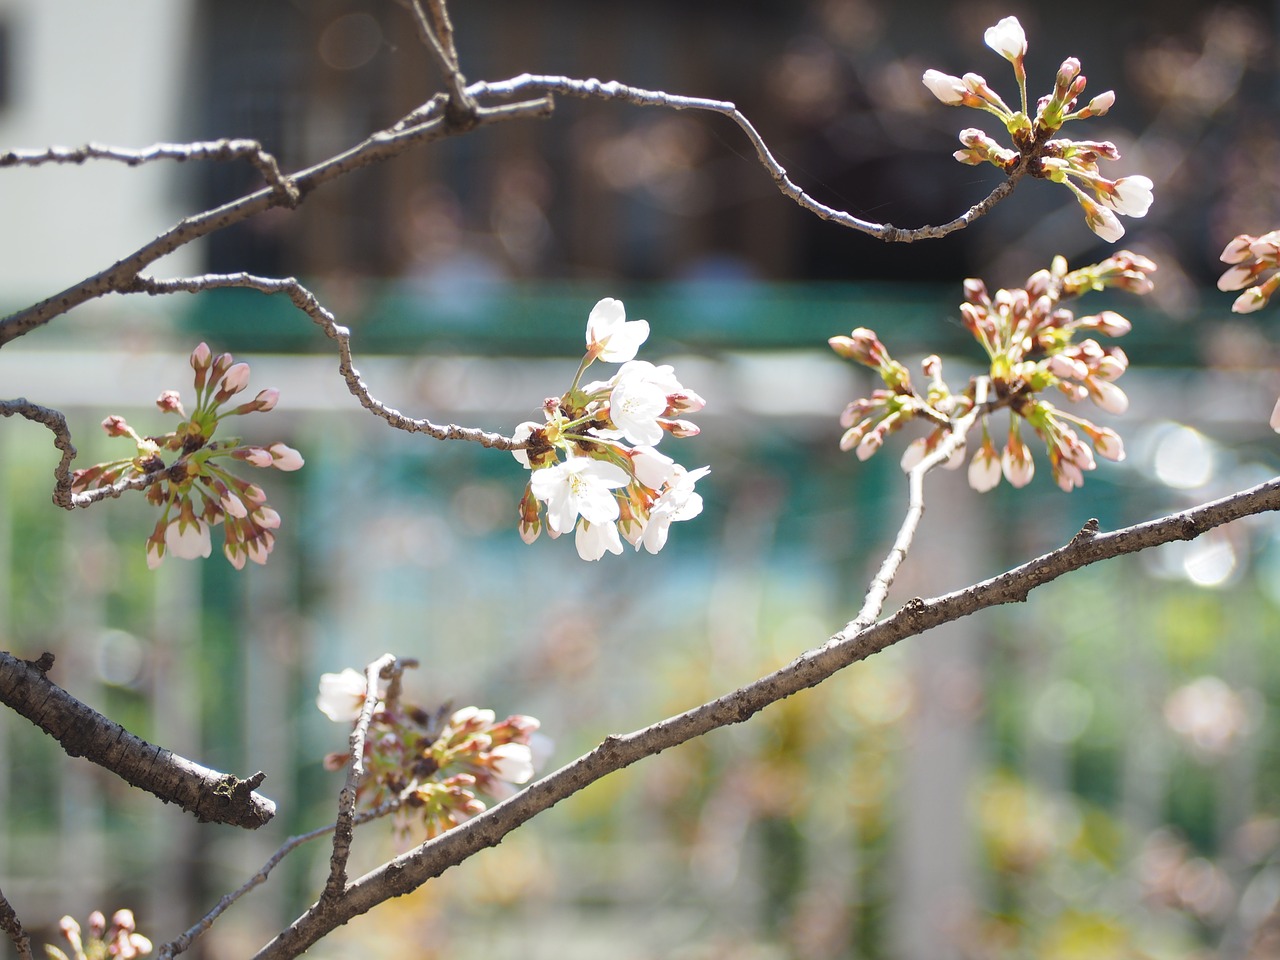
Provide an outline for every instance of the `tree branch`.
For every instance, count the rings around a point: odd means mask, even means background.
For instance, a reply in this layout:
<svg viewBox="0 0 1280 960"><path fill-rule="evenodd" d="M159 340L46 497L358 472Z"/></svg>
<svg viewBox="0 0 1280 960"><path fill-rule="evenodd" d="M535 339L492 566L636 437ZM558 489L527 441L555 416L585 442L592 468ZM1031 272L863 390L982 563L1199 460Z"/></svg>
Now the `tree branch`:
<svg viewBox="0 0 1280 960"><path fill-rule="evenodd" d="M79 305L110 293L127 291L142 270L160 258L197 239L243 221L270 208L287 205L275 188L264 188L233 201L182 220L150 242L109 267L48 298L0 320L0 346L26 334ZM378 131L350 149L289 177L302 198L320 185L359 168L394 157L415 146L455 135L463 131L435 113L416 126ZM475 126L521 118L548 116L552 108L550 98L543 98L476 110Z"/></svg>
<svg viewBox="0 0 1280 960"><path fill-rule="evenodd" d="M536 92L557 93L582 99L619 100L639 106L654 106L677 110L699 110L720 114L734 122L749 139L760 161L783 194L803 208L823 219L885 241L909 243L919 240L940 238L968 226L1009 195L1026 172L1027 157L1021 158L1006 180L997 185L987 197L956 218L944 224L907 229L860 219L816 200L797 185L774 156L763 138L748 119L732 102L680 96L594 79L580 80L559 76L526 74L504 81L474 83L467 89L472 95L502 97Z"/></svg>
<svg viewBox="0 0 1280 960"><path fill-rule="evenodd" d="M179 937L157 947L156 960L169 960L190 948L194 942L206 933L217 919L238 900L267 880L271 872L284 858L301 845L334 831L337 825L332 823L286 840L254 875L237 889L221 897L213 909ZM403 801L398 798L387 802L374 809L357 814L353 820L353 825L357 827L395 812L403 807Z"/></svg>
<svg viewBox="0 0 1280 960"><path fill-rule="evenodd" d="M350 884L341 900L317 903L256 954L253 960L282 960L294 958L337 926L395 896L406 894L483 849L494 845L529 819L606 775L716 729L744 721L771 704L820 683L846 667L903 640L993 606L1022 601L1035 588L1088 565L1177 540L1192 540L1213 528L1247 516L1280 509L1280 478L1212 502L1107 534L1096 534L1094 520L1065 546L993 578L930 600L911 600L890 617L858 631L842 630L821 646L809 650L783 668L718 699L629 734L608 736L597 748L471 820L386 863Z"/></svg>
<svg viewBox="0 0 1280 960"><path fill-rule="evenodd" d="M265 150L259 142L249 139L223 139L222 140L188 143L158 143L142 149L130 149L92 143L76 148L53 146L43 150L13 150L0 152L0 168L12 166L34 166L50 163L65 163L82 164L89 159L104 159L122 162L132 167L157 160L168 159L183 162L195 160L231 161L244 158L255 166L287 206L295 206L300 198L297 188L284 177L274 156Z"/></svg>
<svg viewBox="0 0 1280 960"><path fill-rule="evenodd" d="M524 448L528 444L499 434L453 424L439 425L429 420L408 417L373 397L354 364L350 346L350 329L337 323L333 314L321 305L313 293L293 278L266 278L244 273L235 273L160 280L144 276L137 277L127 288L127 292L143 292L153 295L183 292L191 293L220 288L245 288L268 294L285 294L299 310L309 316L338 345L340 373L349 390L362 406L395 428L411 433L424 433L438 440L464 440L478 443L485 447L507 450Z"/></svg>
<svg viewBox="0 0 1280 960"><path fill-rule="evenodd" d="M35 662L21 660L0 650L0 701L57 740L68 757L83 756L134 786L151 793L164 801L175 803L202 822L219 822L256 830L274 816L275 803L253 791L266 777L260 772L245 780L209 769L145 741L71 696L46 677L55 659L48 652Z"/></svg>
<svg viewBox="0 0 1280 960"><path fill-rule="evenodd" d="M329 876L321 896L322 900L332 900L341 896L347 884L346 868L354 835L355 810L359 785L364 776L364 756L367 733L379 700L379 678L396 668L397 658L389 653L368 664L365 670L366 691L360 711L349 738L349 759L345 781L338 798L338 815L335 823Z"/></svg>
<svg viewBox="0 0 1280 960"><path fill-rule="evenodd" d="M0 890L0 928L6 932L14 945L18 955L19 960L33 960L30 944L30 939L23 927L15 911L4 895Z"/></svg>

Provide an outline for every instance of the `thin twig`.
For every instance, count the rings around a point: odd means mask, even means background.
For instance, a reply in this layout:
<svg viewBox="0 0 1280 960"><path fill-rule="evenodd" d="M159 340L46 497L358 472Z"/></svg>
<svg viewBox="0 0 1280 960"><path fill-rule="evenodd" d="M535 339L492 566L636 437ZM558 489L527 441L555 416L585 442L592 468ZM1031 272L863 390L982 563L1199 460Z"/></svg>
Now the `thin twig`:
<svg viewBox="0 0 1280 960"><path fill-rule="evenodd" d="M948 223L908 229L864 220L816 200L794 182L751 122L732 102L681 96L595 79L579 80L561 76L535 75L526 73L506 81L474 83L467 89L476 97L526 95L532 91L556 93L583 99L619 100L639 106L652 106L678 110L699 110L720 114L732 120L749 139L760 161L783 194L803 208L823 219L885 241L910 243L918 240L940 238L970 225L1011 193L1016 183L1026 172L1026 159L1022 159L1003 182L997 185L987 197Z"/></svg>
<svg viewBox="0 0 1280 960"><path fill-rule="evenodd" d="M238 138L189 143L159 143L140 149L131 149L91 143L76 148L52 146L44 150L12 150L0 152L0 168L12 166L34 166L50 163L82 164L91 159L104 159L122 162L132 167L158 160L173 160L180 162L195 160L229 161L246 158L261 173L264 179L282 198L287 206L295 206L300 198L298 190L282 173L275 157L256 140Z"/></svg>
<svg viewBox="0 0 1280 960"><path fill-rule="evenodd" d="M304 834L293 836L286 840L254 875L239 888L221 897L213 909L190 928L174 940L161 945L157 949L156 960L169 960L190 948L192 944L211 928L214 922L238 900L268 879L270 873L284 858L301 845L334 831L337 823L331 823ZM373 810L365 811L355 816L353 826L359 826L398 811L405 803L400 797L386 802Z"/></svg>
<svg viewBox="0 0 1280 960"><path fill-rule="evenodd" d="M68 510L87 507L104 499L117 498L129 491L145 489L166 476L168 467L121 479L112 484L87 491L73 492L70 466L78 452L71 441L69 428L64 415L59 411L32 403L23 397L12 400L0 400L0 417L17 415L46 426L54 435L54 444L63 454L54 470L55 484L52 500L56 505Z"/></svg>
<svg viewBox="0 0 1280 960"><path fill-rule="evenodd" d="M907 557L925 510L923 480L929 471L950 459L964 444L968 433L981 411L980 405L976 404L967 414L950 426L950 430L936 448L908 471L908 508L894 543L867 589L862 607L857 616L847 624L837 636L852 636L873 624L882 612L884 602L900 567Z"/></svg>
<svg viewBox="0 0 1280 960"><path fill-rule="evenodd" d="M448 112L451 122L464 126L470 125L476 110L476 102L467 90L466 80L462 73L454 39L452 23L443 0L426 0L425 4L419 0L400 0L409 10L420 38L431 54L449 89Z"/></svg>
<svg viewBox="0 0 1280 960"><path fill-rule="evenodd" d="M252 960L283 960L297 956L337 926L393 897L410 892L486 847L493 846L529 819L608 774L721 727L744 721L769 705L826 680L840 670L905 639L993 606L1024 601L1033 589L1088 565L1173 541L1194 539L1214 527L1262 512L1280 510L1280 478L1233 495L1174 514L1106 534L1095 534L1096 522L1091 522L1067 545L991 579L931 600L913 600L885 619L854 634L837 634L833 641L811 649L786 666L720 698L627 735L608 736L597 748L487 811L379 867L348 885L346 895L334 902L314 905L256 954Z"/></svg>
<svg viewBox="0 0 1280 960"><path fill-rule="evenodd" d="M160 258L193 241L243 221L270 208L287 205L274 188L264 188L219 206L186 218L114 264L56 294L0 320L0 347L80 305L109 293L126 291L142 270ZM414 146L453 136L463 131L436 116L420 124L401 129L378 131L349 149L288 177L304 197L321 184L360 168L400 155ZM553 107L549 98L543 98L476 110L475 126L517 119L547 116Z"/></svg>
<svg viewBox="0 0 1280 960"><path fill-rule="evenodd" d="M6 932L13 943L18 954L19 960L33 960L32 955L29 936L25 931L15 911L1 890L0 892L0 928Z"/></svg>
<svg viewBox="0 0 1280 960"><path fill-rule="evenodd" d="M349 738L349 760L345 782L339 794L338 807L330 865L330 873L321 897L322 902L334 900L342 894L347 884L346 866L354 836L354 822L358 788L364 777L364 752L368 729L379 701L379 681L383 674L394 670L397 658L388 652L368 665L365 670L366 690L360 712Z"/></svg>
<svg viewBox="0 0 1280 960"><path fill-rule="evenodd" d="M396 429L412 433L423 433L440 440L463 440L478 443L486 447L507 450L522 448L528 444L499 434L453 424L439 425L428 419L417 419L409 417L372 396L367 385L354 365L350 344L350 329L338 323L333 314L321 305L313 293L293 278L267 278L244 273L235 273L160 280L141 275L129 286L128 290L156 295L181 292L193 293L220 288L244 288L267 294L284 294L300 310L312 319L338 346L340 373L349 390L362 406Z"/></svg>

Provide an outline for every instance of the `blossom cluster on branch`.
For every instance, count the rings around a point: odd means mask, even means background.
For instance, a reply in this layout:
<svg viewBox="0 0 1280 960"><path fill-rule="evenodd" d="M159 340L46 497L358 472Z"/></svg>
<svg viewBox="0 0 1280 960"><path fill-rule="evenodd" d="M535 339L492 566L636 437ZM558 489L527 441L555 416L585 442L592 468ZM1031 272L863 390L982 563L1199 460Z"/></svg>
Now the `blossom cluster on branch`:
<svg viewBox="0 0 1280 960"><path fill-rule="evenodd" d="M964 148L953 155L960 162L973 165L989 162L1009 174L1025 159L1030 175L1066 185L1083 208L1089 229L1112 243L1125 234L1117 215L1144 217L1152 201L1152 180L1139 175L1111 180L1101 175L1098 161L1120 159L1114 142L1066 139L1052 137L1066 122L1107 114L1116 99L1113 90L1102 93L1077 110L1076 104L1086 85L1079 60L1069 56L1059 67L1052 92L1039 99L1034 119L1029 115L1025 63L1028 44L1018 18L1010 16L985 31L985 43L1012 64L1019 89L1021 110L1012 108L975 72L956 77L931 68L923 74L923 83L943 104L980 109L997 117L1005 127L1015 149L1004 147L978 128L967 128L958 135Z"/></svg>
<svg viewBox="0 0 1280 960"><path fill-rule="evenodd" d="M480 794L499 800L513 794L516 786L528 782L550 747L545 737L535 737L540 725L534 717L514 715L497 722L494 711L471 706L449 713L445 710L431 712L389 694L390 685L380 681L377 703L364 741L363 778L357 785L357 801L372 809L394 799L401 802L400 823L403 830L411 819L420 819L428 839L488 809ZM350 668L338 673L322 674L316 706L335 722L357 722L367 691L366 676ZM340 770L351 760L350 753L332 753L325 758L326 769Z"/></svg>
<svg viewBox="0 0 1280 960"><path fill-rule="evenodd" d="M155 569L169 553L181 558L209 557L211 550L210 528L221 524L224 529L224 556L239 570L250 560L263 565L272 549L281 517L267 502L262 488L229 472L230 461L240 461L255 467L294 471L305 464L298 451L281 442L263 446L242 444L238 438L212 439L224 417L274 410L280 395L273 387L259 391L253 400L229 406L232 400L247 388L251 368L225 352L215 358L203 341L190 354L196 397L194 410L188 415L177 390L164 390L155 402L161 411L184 418L172 432L158 436L142 436L118 415L109 416L101 423L108 436L132 439L136 448L135 455L77 470L71 479L74 492L111 487L123 481L150 477L156 480L147 487L146 498L163 512L146 544L147 565ZM178 454L166 461L166 453Z"/></svg>
<svg viewBox="0 0 1280 960"><path fill-rule="evenodd" d="M107 960L112 957L127 960L148 956L154 948L151 940L136 932L136 924L132 910L122 909L115 912L108 927L105 916L101 911L93 910L88 919L86 930L71 916L64 916L59 923L59 929L71 953L47 943L44 949L49 960Z"/></svg>
<svg viewBox="0 0 1280 960"><path fill-rule="evenodd" d="M1020 435L1023 421L1044 441L1055 482L1067 492L1083 483L1083 473L1095 468L1095 455L1121 461L1125 453L1119 434L1059 407L1041 395L1054 387L1072 403L1088 398L1107 413L1122 414L1127 408L1127 396L1114 382L1128 367L1128 358L1118 346L1102 347L1090 334L1119 337L1131 330L1129 321L1113 311L1078 317L1062 303L1090 291L1114 288L1140 294L1151 291L1155 263L1137 254L1123 250L1100 263L1070 271L1064 258L1055 257L1049 269L1035 272L1023 287L990 294L981 279L965 280L965 302L959 307L966 327L982 346L988 357L988 372L971 380L962 392L953 392L942 378L942 362L936 355L926 358L922 367L929 384L923 393L916 391L906 367L892 358L873 330L862 328L828 341L837 354L877 370L885 387L849 404L840 418L845 430L839 445L865 460L879 449L887 436L916 418L933 425L932 433L909 444L901 466L908 470L939 445L958 419L980 406L983 441L970 462L968 481L977 491L991 490L1004 478L1017 488L1027 485L1035 474L1031 451ZM990 434L989 413L1001 408L1009 410L1009 429L1003 448L998 450ZM966 455L962 445L945 465L958 468ZM1080 432L1089 439L1092 449L1081 440Z"/></svg>
<svg viewBox="0 0 1280 960"><path fill-rule="evenodd" d="M650 330L646 320L626 320L624 305L614 298L600 300L590 312L586 330L586 351L567 393L543 402L544 423L527 421L516 427L515 439L527 442L527 448L512 451L517 460L532 473L520 503L519 533L526 544L538 539L544 522L551 538L575 530L576 549L584 560L599 560L605 552L621 554L624 537L634 548L656 553L666 544L671 523L697 517L704 505L694 486L711 468L703 467L689 471L655 448L665 435L691 437L700 429L682 416L703 409L704 399L678 382L672 367L634 359ZM579 385L584 372L596 359L622 365L610 379Z"/></svg>

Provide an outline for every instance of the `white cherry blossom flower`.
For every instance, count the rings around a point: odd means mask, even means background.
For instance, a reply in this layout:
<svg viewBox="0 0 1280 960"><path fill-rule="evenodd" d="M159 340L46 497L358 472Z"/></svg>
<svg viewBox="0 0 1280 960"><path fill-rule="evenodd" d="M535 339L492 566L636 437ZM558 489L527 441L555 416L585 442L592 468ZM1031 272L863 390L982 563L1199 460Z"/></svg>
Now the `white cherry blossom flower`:
<svg viewBox="0 0 1280 960"><path fill-rule="evenodd" d="M633 445L652 446L661 440L664 432L658 421L668 406L666 393L656 384L640 375L625 377L620 375L610 394L609 414L618 434Z"/></svg>
<svg viewBox="0 0 1280 960"><path fill-rule="evenodd" d="M510 742L495 746L489 751L490 768L495 776L504 781L515 784L526 784L534 775L533 753L530 745Z"/></svg>
<svg viewBox="0 0 1280 960"><path fill-rule="evenodd" d="M583 560L592 561L599 560L606 551L619 556L623 551L622 545L617 526L614 522L590 523L581 519L576 526L575 546L579 555Z"/></svg>
<svg viewBox="0 0 1280 960"><path fill-rule="evenodd" d="M709 472L710 467L703 467L693 471L685 471L681 467L653 506L640 541L649 553L656 554L662 549L667 540L670 524L675 521L689 520L700 514L703 508L702 497L693 490L695 483Z"/></svg>
<svg viewBox="0 0 1280 960"><path fill-rule="evenodd" d="M341 673L323 673L319 682L319 694L316 701L318 709L335 722L352 722L357 719L364 702L367 688L364 674L351 668L345 668ZM388 682L379 678L379 698L385 695Z"/></svg>
<svg viewBox="0 0 1280 960"><path fill-rule="evenodd" d="M632 451L632 468L637 479L645 486L653 490L660 490L677 471L679 467L674 460L659 452L653 446L637 446Z"/></svg>
<svg viewBox="0 0 1280 960"><path fill-rule="evenodd" d="M619 507L611 490L627 485L630 476L623 469L613 464L584 457L573 457L554 466L535 471L529 481L535 498L547 504L547 519L549 528L556 533L566 533L572 529L579 514L591 523L610 523L619 517Z"/></svg>
<svg viewBox="0 0 1280 960"><path fill-rule="evenodd" d="M634 359L639 348L649 336L649 326L646 320L626 321L623 302L612 298L605 298L598 302L589 315L586 332L586 347L589 355L613 363L623 363Z"/></svg>

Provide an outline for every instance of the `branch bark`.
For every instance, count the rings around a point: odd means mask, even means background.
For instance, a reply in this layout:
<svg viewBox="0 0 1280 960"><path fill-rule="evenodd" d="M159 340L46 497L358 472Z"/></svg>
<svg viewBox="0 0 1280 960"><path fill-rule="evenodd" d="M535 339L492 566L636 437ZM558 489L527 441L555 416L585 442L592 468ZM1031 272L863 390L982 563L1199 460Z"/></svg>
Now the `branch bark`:
<svg viewBox="0 0 1280 960"><path fill-rule="evenodd" d="M1105 534L1098 534L1093 520L1066 545L996 577L930 600L912 599L890 617L858 630L855 622L784 667L718 699L629 734L610 736L588 753L471 820L390 861L350 884L339 899L319 901L254 956L254 960L283 960L297 956L336 927L394 897L406 894L481 850L499 843L507 834L540 813L606 775L716 729L744 721L767 706L828 679L838 671L903 640L993 606L1024 601L1033 589L1091 564L1177 540L1192 540L1213 528L1258 513L1280 510L1280 478L1181 512Z"/></svg>
<svg viewBox="0 0 1280 960"><path fill-rule="evenodd" d="M261 771L244 780L214 771L142 740L72 696L47 678L54 659L48 652L35 662L25 661L0 650L0 701L57 740L69 757L83 756L134 786L181 807L202 822L218 822L255 830L274 817L275 803L253 791L266 777Z"/></svg>

